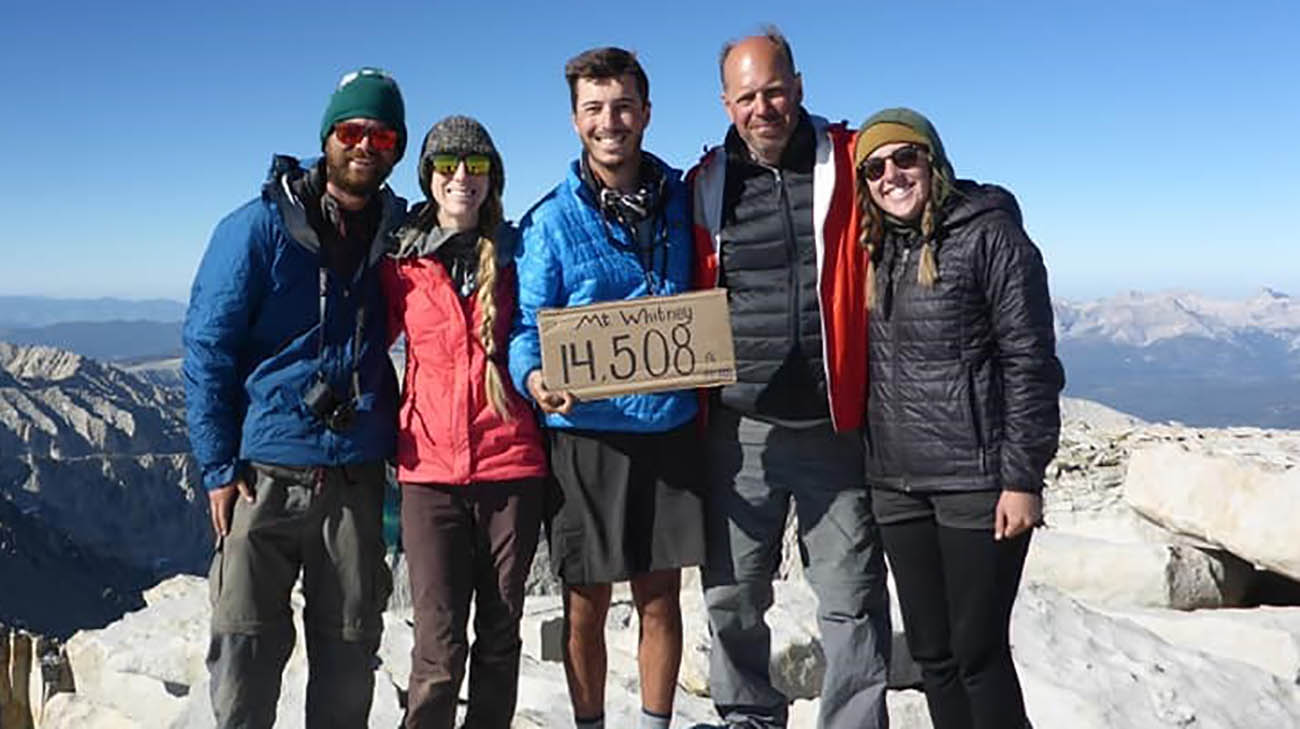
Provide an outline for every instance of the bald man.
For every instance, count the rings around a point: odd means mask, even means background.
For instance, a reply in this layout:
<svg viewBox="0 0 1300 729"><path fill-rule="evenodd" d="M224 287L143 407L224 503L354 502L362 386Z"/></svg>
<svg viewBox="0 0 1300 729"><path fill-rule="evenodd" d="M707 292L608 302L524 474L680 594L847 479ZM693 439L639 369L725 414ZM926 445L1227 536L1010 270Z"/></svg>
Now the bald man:
<svg viewBox="0 0 1300 729"><path fill-rule="evenodd" d="M890 630L884 561L865 483L862 429L866 390L865 255L852 237L849 221L854 204L849 130L807 113L802 106L802 86L787 40L775 29L726 44L721 52L722 100L732 124L723 144L709 151L691 174L699 284L728 289L739 381L711 394L707 440L709 487L704 586L713 638L709 690L727 727L785 727L789 700L772 686L769 674L770 632L762 617L773 601L772 578L780 558L783 528L793 499L805 575L819 599L818 618L826 661L818 726L827 729L882 729L887 726L885 696Z"/></svg>

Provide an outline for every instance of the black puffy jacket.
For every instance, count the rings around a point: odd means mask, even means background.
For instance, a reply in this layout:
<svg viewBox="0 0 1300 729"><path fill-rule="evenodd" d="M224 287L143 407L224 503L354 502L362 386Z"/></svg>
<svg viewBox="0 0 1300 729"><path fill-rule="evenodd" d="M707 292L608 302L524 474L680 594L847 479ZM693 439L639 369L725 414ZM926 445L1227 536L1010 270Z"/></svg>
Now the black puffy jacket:
<svg viewBox="0 0 1300 729"><path fill-rule="evenodd" d="M945 207L936 253L940 279L929 289L918 284L919 233L904 228L887 231L875 267L876 304L870 316L867 477L873 486L920 491L997 490L1040 491L1045 469L1057 450L1060 424L1058 396L1065 379L1055 352L1053 317L1045 269L1040 252L1023 230L1019 208L1011 194L1000 187L959 180Z"/></svg>

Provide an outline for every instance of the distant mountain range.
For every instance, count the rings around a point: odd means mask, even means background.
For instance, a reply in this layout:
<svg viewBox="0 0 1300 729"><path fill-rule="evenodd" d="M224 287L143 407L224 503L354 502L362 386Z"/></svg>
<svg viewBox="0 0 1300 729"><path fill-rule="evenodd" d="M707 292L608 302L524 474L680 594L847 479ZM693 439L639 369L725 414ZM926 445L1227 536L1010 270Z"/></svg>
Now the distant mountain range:
<svg viewBox="0 0 1300 729"><path fill-rule="evenodd" d="M99 360L126 363L181 357L181 321L164 322L137 320L125 321L111 320L90 322L84 321L61 322L37 327L0 329L0 340L17 345L49 346L70 351Z"/></svg>
<svg viewBox="0 0 1300 729"><path fill-rule="evenodd" d="M56 298L36 296L0 296L0 329L8 329L42 327L58 323L75 322L135 321L178 322L184 319L186 305L182 302L168 299L131 300L116 298L79 299L75 298Z"/></svg>
<svg viewBox="0 0 1300 729"><path fill-rule="evenodd" d="M0 340L19 345L48 346L70 351L99 360L126 363L179 357L181 353L181 325L185 312L185 303L168 299L130 300L109 298L91 299L66 299L42 297L0 296Z"/></svg>
<svg viewBox="0 0 1300 729"><path fill-rule="evenodd" d="M1194 426L1254 425L1279 428L1300 428L1300 299L1266 288L1246 300L1216 299L1190 292L1130 293L1085 303L1061 302L1055 303L1059 355L1067 370L1067 394L1101 402L1150 421L1176 420Z"/></svg>
<svg viewBox="0 0 1300 729"><path fill-rule="evenodd" d="M1194 338L1233 343L1242 337L1263 334L1282 343L1292 352L1300 353L1300 300L1285 293L1266 288L1244 300L1216 299L1192 292L1175 292L1152 293L1131 292L1083 303L1055 302L1058 336L1062 339L1103 339L1119 344L1142 347L1180 338Z"/></svg>

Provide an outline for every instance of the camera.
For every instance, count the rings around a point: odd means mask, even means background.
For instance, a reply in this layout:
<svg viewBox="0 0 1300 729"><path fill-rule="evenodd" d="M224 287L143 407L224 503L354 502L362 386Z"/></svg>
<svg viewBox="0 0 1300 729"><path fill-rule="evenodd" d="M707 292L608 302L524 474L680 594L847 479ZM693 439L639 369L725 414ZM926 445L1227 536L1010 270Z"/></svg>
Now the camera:
<svg viewBox="0 0 1300 729"><path fill-rule="evenodd" d="M338 432L346 431L354 425L356 417L355 402L351 399L340 399L331 386L323 380L318 380L303 394L303 402L311 412L323 422L328 429Z"/></svg>

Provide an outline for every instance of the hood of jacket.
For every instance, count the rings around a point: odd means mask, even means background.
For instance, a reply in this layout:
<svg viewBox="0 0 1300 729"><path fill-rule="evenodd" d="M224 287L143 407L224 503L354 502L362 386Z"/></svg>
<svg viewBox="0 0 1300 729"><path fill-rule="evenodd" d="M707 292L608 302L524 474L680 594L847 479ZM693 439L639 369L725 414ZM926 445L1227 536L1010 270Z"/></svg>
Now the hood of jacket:
<svg viewBox="0 0 1300 729"><path fill-rule="evenodd" d="M290 238L310 252L317 254L322 250L319 237L308 221L305 204L294 191L294 182L307 175L320 174L321 158L300 159L287 155L274 155L262 191L262 198L280 212L279 216ZM387 252L391 235L405 218L406 201L395 194L385 182L376 193L383 208L377 233L371 244L366 261L366 268L372 266Z"/></svg>
<svg viewBox="0 0 1300 729"><path fill-rule="evenodd" d="M1020 208L1013 195L1005 189L997 185L980 183L970 180L955 180L954 186L946 205L948 209L943 216L943 229L950 230L967 225L978 218L997 211L1004 211L1012 217L1018 226L1022 220Z"/></svg>
<svg viewBox="0 0 1300 729"><path fill-rule="evenodd" d="M472 231L460 231L445 229L435 224L431 229L421 229L417 223L427 202L416 203L406 216L406 222L395 230L389 241L388 255L396 259L418 258L433 255L447 242L459 235L472 233ZM498 227L492 239L497 247L497 262L500 267L512 262L517 247L518 235L516 227L509 221L503 221Z"/></svg>

